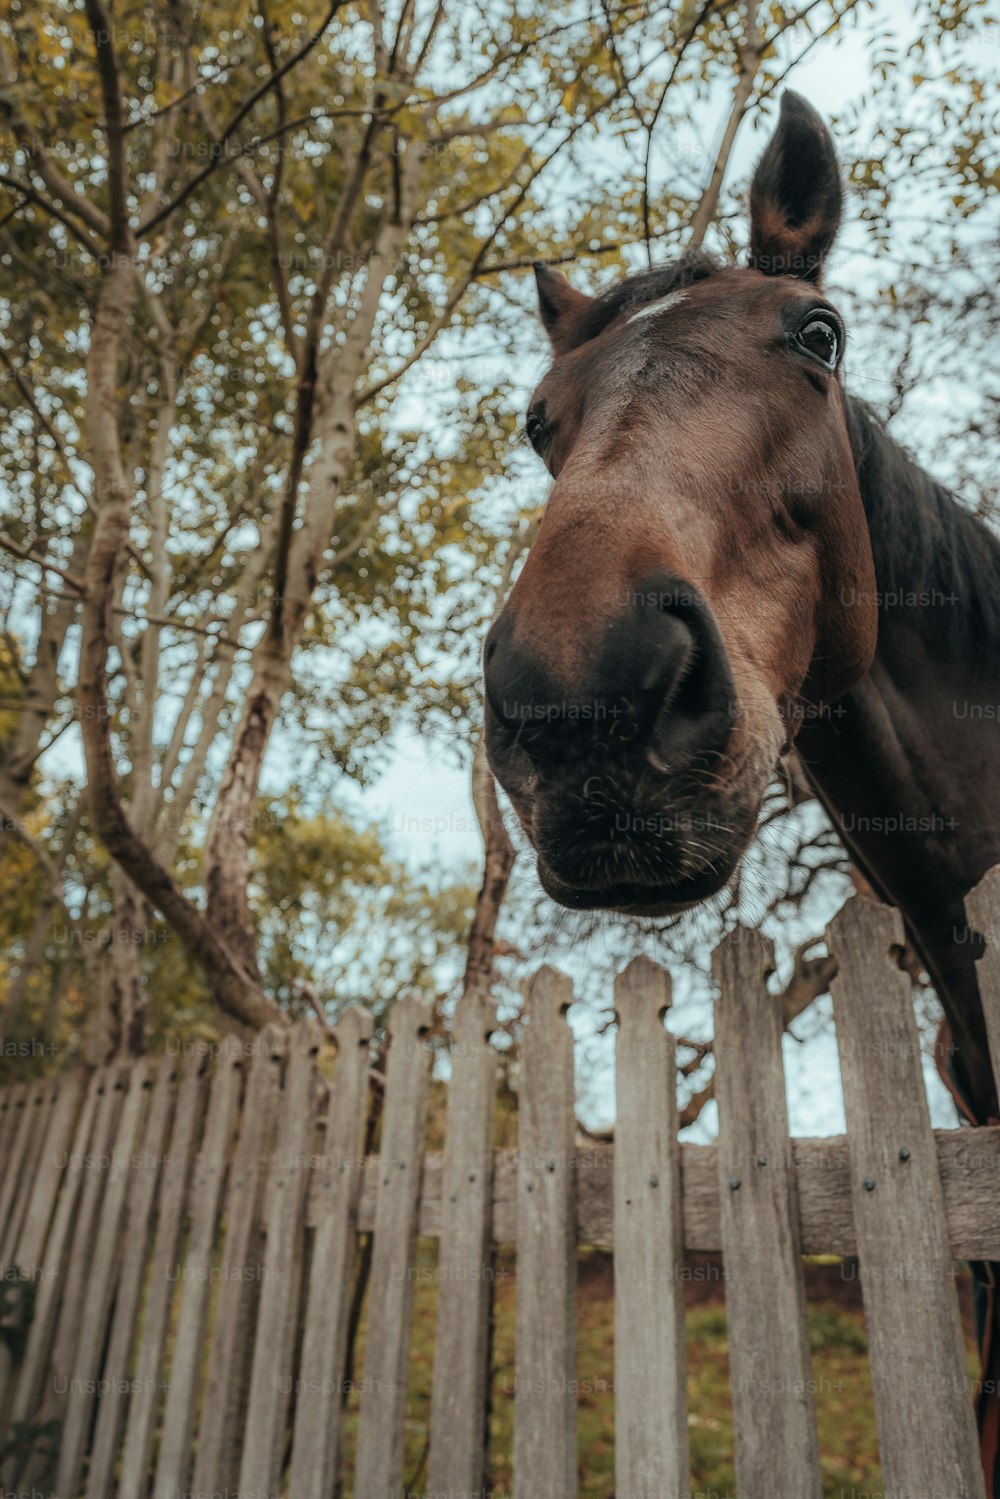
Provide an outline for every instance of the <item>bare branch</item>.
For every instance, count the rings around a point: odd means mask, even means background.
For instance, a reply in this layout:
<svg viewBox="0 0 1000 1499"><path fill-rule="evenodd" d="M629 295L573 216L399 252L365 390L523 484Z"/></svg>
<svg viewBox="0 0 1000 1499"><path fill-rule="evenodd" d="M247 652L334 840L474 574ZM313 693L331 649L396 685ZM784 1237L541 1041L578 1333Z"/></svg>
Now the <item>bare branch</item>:
<svg viewBox="0 0 1000 1499"><path fill-rule="evenodd" d="M68 907L60 870L43 845L33 836L20 818L12 808L0 801L0 817L5 832L12 832L31 852L45 877L50 894L63 910L71 926L75 929L80 925Z"/></svg>
<svg viewBox="0 0 1000 1499"><path fill-rule="evenodd" d="M43 556L39 556L29 548L20 545L4 534L0 532L0 548L24 560L32 562L44 570L62 578L75 592L82 594L84 587L83 580L53 563Z"/></svg>
<svg viewBox="0 0 1000 1499"><path fill-rule="evenodd" d="M282 79L310 53L322 38L344 0L330 0L326 13L318 28L276 71L271 73L243 102L234 113L225 127L217 144L220 148L209 162L186 183L173 198L144 221L136 231L138 236L144 237L176 211L210 174L217 169L224 157L224 148L244 120L263 97L277 87Z"/></svg>
<svg viewBox="0 0 1000 1499"><path fill-rule="evenodd" d="M758 0L747 0L744 44L740 50L738 75L730 112L709 181L692 219L688 241L688 249L700 248L716 211L733 146L741 123L747 111L763 53L759 35L757 12Z"/></svg>
<svg viewBox="0 0 1000 1499"><path fill-rule="evenodd" d="M99 252L94 243L70 217L30 184L4 171L0 173L0 187L18 194L23 200L32 202L59 222L87 253L96 256Z"/></svg>
<svg viewBox="0 0 1000 1499"><path fill-rule="evenodd" d="M647 258L651 266L651 237L649 178L653 136L664 104L673 85L688 46L714 7L716 0L706 0L688 29L675 56L670 73L664 85L647 132L644 160L642 206L644 239L647 249Z"/></svg>
<svg viewBox="0 0 1000 1499"><path fill-rule="evenodd" d="M127 200L128 190L124 134L124 123L119 69L115 50L111 17L103 0L86 0L86 10L95 46L100 77L104 110L104 122L108 148L107 163L110 218L108 234L109 246L113 253L126 249L130 237Z"/></svg>

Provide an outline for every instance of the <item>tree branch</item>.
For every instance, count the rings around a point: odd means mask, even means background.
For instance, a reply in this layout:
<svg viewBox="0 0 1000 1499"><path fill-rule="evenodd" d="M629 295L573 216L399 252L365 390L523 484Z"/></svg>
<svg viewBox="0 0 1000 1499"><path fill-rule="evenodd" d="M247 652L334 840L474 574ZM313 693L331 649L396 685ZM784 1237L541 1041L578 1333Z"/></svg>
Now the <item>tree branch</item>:
<svg viewBox="0 0 1000 1499"><path fill-rule="evenodd" d="M725 174L739 127L747 111L755 80L764 50L760 42L757 15L758 0L747 0L744 44L739 53L739 71L730 112L709 181L692 219L687 246L689 250L700 248L717 209Z"/></svg>
<svg viewBox="0 0 1000 1499"><path fill-rule="evenodd" d="M326 13L318 28L277 70L273 72L248 96L234 113L223 130L218 145L220 149L210 162L190 179L171 200L147 218L137 229L137 236L145 237L162 222L171 216L219 165L223 158L224 148L244 120L263 97L277 87L282 79L310 53L322 38L344 0L331 0Z"/></svg>

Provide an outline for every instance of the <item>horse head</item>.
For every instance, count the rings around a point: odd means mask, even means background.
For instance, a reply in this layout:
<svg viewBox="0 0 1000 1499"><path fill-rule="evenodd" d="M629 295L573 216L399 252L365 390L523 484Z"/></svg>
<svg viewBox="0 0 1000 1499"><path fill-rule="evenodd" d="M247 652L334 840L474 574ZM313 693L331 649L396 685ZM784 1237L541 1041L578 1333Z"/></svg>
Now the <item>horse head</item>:
<svg viewBox="0 0 1000 1499"><path fill-rule="evenodd" d="M728 881L753 834L766 786L805 716L823 712L870 668L876 644L877 616L872 552L849 439L841 373L846 334L843 317L822 291L822 266L839 227L842 195L835 151L826 127L805 100L785 92L778 126L756 170L751 188L749 264L729 267L700 252L627 279L599 296L585 295L556 270L536 266L541 316L551 342L553 361L530 400L525 431L553 481L539 533L484 647L488 759L536 852L541 884L555 900L571 908L611 908L642 915L668 914L704 900Z"/></svg>

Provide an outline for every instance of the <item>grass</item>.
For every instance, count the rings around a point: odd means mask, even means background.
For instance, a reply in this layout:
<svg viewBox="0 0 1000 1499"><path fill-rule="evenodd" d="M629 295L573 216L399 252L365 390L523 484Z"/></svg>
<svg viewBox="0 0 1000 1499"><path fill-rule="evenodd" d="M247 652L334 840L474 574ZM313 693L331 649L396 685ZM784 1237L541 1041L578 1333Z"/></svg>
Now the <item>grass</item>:
<svg viewBox="0 0 1000 1499"><path fill-rule="evenodd" d="M824 1499L881 1499L882 1489L864 1320L858 1301L857 1285L834 1264L825 1264L809 1278L809 1323ZM732 1407L723 1285L703 1268L685 1288L689 1431L693 1499L735 1499ZM610 1257L592 1250L581 1252L578 1297L578 1499L614 1499L613 1287ZM415 1289L406 1434L406 1494L425 1494L436 1301L434 1244L420 1241ZM504 1248L497 1256L488 1469L497 1499L508 1499L512 1483L514 1348L516 1269L512 1249ZM350 1495L359 1396L352 1393L347 1414L345 1495ZM357 1369L363 1371L363 1346L359 1346Z"/></svg>

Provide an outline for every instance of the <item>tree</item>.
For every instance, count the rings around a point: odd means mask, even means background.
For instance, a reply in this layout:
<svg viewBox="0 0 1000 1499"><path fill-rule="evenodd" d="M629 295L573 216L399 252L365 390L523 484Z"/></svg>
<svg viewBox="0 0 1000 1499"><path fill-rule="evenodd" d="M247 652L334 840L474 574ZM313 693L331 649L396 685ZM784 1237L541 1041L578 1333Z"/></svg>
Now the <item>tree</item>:
<svg viewBox="0 0 1000 1499"><path fill-rule="evenodd" d="M450 11L437 0L409 0L398 13L322 0L286 18L268 6L172 5L161 13L132 0L44 14L7 0L0 37L4 158L0 255L6 274L0 399L7 512L0 544L7 556L0 718L0 811L8 861L33 856L46 896L18 925L20 990L41 963L50 978L65 969L67 945L50 934L83 923L98 988L93 1053L141 1049L148 1025L150 941L166 925L231 1023L254 1026L287 1015L288 980L275 973L260 902L274 897L262 876L282 830L257 827L268 749L310 756L320 801L373 773L395 724L447 725L472 758L476 640L501 575L507 540L539 502L536 478L511 496L492 481L517 469L505 355L524 346L525 268L536 258L610 272L692 233L728 245L734 234L729 170L740 121L765 106L798 58L857 12L856 0L812 0L801 8L577 3L558 14L540 0ZM729 96L717 150L677 165L666 190L655 187L656 147L723 92ZM973 25L973 10L928 14L928 39ZM456 379L487 331L493 356ZM970 199L978 146L969 138Z"/></svg>

